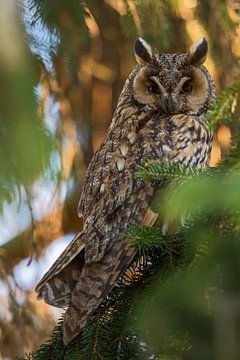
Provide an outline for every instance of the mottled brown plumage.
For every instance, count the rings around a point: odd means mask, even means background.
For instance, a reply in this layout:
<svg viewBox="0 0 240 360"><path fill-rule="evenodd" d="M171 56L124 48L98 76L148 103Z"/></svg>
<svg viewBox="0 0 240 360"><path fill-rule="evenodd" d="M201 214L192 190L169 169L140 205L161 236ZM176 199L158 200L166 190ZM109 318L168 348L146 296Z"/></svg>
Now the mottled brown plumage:
<svg viewBox="0 0 240 360"><path fill-rule="evenodd" d="M150 46L142 39L138 39L135 44L135 53L139 64L133 71L127 80L122 92L111 124L105 139L94 156L88 168L79 205L78 214L83 217L84 223L83 231L76 236L39 283L36 289L39 298L43 298L49 304L60 307L67 307L64 323L64 339L65 345L82 330L89 317L117 282L136 256L136 251L124 236L129 224L142 224L153 226L158 216L149 208L156 185L151 181L142 181L133 176L136 170L150 160L179 163L188 166L204 167L209 161L211 142L211 135L205 120L206 114L214 100L215 90L213 82L207 70L202 64L207 55L207 41L202 39L191 47L188 54L153 54Z"/></svg>

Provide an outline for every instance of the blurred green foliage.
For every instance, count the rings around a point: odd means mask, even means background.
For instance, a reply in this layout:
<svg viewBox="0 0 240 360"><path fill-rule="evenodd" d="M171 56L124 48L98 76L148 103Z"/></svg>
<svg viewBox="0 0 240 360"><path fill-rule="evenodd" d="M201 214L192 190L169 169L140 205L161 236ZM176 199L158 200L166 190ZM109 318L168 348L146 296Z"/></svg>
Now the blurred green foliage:
<svg viewBox="0 0 240 360"><path fill-rule="evenodd" d="M232 233L224 234L221 230L217 232L210 222L197 227L197 231L192 229L188 235L195 244L196 248L196 254L188 267L177 271L164 282L161 277L154 285L145 298L145 302L140 309L140 333L145 341L157 351L162 354L164 359L201 359L205 358L214 359L237 359L240 353L239 342L238 343L240 314L239 301L239 260L240 253L239 236Z"/></svg>
<svg viewBox="0 0 240 360"><path fill-rule="evenodd" d="M172 9L174 12L174 6L171 1L158 1L141 0L134 2L130 2L130 6L128 8L126 15L121 18L123 29L126 35L133 41L139 36L139 33L142 33L148 42L152 44L153 47L159 48L159 44L161 44L161 52L168 48L172 45L174 41L173 34L173 28L170 15ZM128 6L129 2L125 0L125 4Z"/></svg>
<svg viewBox="0 0 240 360"><path fill-rule="evenodd" d="M53 51L51 55L57 54L61 54L67 67L74 79L76 75L78 63L78 47L81 45L86 45L89 41L88 30L84 20L89 16L85 6L89 1L70 0L72 1L64 0L55 1L39 0L26 0L24 4L26 10L31 13L31 26L37 26L38 30L45 32L47 37L57 37L57 45L55 51ZM34 36L30 39L34 44ZM35 47L40 45L35 43Z"/></svg>
<svg viewBox="0 0 240 360"><path fill-rule="evenodd" d="M0 23L0 33L10 42L1 47L0 52L0 76L1 80L0 95L0 200L0 212L5 201L12 202L21 186L28 187L43 174L49 163L50 155L54 145L54 141L43 121L37 114L38 100L35 94L35 89L38 84L33 58L27 48L27 44L22 43L24 35L23 29L18 22L17 13L8 8L10 12L8 21L13 23L10 27L6 29L3 22ZM2 17L5 12L7 5L1 4ZM11 32L14 25L16 33ZM15 40L11 42L13 34ZM7 34L3 35L5 31L9 31Z"/></svg>

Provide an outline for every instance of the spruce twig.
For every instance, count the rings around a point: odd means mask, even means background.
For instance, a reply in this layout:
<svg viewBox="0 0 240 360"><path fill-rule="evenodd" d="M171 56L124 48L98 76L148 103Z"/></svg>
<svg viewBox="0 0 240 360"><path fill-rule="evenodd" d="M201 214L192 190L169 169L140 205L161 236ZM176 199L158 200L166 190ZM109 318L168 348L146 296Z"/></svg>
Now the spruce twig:
<svg viewBox="0 0 240 360"><path fill-rule="evenodd" d="M240 80L236 80L233 82L223 91L221 93L217 98L216 100L216 104L208 116L208 120L211 128L215 130L218 124L221 123L226 123L231 124L234 113L235 113L237 104L239 100L240 94Z"/></svg>
<svg viewBox="0 0 240 360"><path fill-rule="evenodd" d="M196 167L191 167L187 168L183 166L178 164L170 163L166 164L155 161L150 161L143 167L139 167L139 170L134 174L138 179L145 180L149 180L147 179L162 181L166 179L189 180L196 176L202 176L200 175L206 176L211 175L213 171L211 168L205 169L200 169Z"/></svg>

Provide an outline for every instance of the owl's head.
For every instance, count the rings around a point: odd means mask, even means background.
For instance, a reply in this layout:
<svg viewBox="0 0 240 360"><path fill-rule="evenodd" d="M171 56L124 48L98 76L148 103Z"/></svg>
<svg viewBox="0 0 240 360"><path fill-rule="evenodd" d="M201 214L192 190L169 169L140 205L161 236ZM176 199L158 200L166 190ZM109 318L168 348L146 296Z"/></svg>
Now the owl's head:
<svg viewBox="0 0 240 360"><path fill-rule="evenodd" d="M134 100L143 105L147 105L154 109L161 111L168 115L181 113L195 115L200 115L206 113L209 109L215 97L215 87L212 79L206 68L202 65L207 58L208 46L207 41L203 38L191 46L189 50L186 54L163 54L153 53L150 45L142 38L138 38L135 43L134 48L135 55L139 65L133 80L133 94Z"/></svg>

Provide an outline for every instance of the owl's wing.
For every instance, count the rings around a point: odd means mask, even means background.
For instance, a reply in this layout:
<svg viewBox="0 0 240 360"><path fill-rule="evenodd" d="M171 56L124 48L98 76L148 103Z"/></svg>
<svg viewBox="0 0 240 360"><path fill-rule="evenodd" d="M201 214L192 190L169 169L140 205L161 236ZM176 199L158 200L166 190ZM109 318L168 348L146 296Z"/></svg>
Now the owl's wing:
<svg viewBox="0 0 240 360"><path fill-rule="evenodd" d="M89 262L84 265L81 275L71 295L69 305L64 317L64 343L67 344L82 330L93 311L98 308L103 299L111 290L132 262L137 252L136 248L130 243L126 237L120 235L113 238L105 250L100 261L96 262ZM145 189L139 190L139 192L128 197L124 204L116 210L116 217L114 222L111 226L113 233L127 228L128 221L133 223L139 222L152 227L157 218L157 214L154 214L148 207L149 202L153 191L151 186Z"/></svg>
<svg viewBox="0 0 240 360"><path fill-rule="evenodd" d="M82 272L82 275L73 292L70 301L69 306L64 316L64 324L63 339L65 344L68 344L76 335L80 333L93 311L98 308L103 299L112 289L121 275L125 271L127 266L131 263L135 255L136 251L129 243L126 238L121 238L116 241L114 245L107 250L101 262L86 264Z"/></svg>
<svg viewBox="0 0 240 360"><path fill-rule="evenodd" d="M109 153L113 158L113 153L110 149L109 137L107 137L105 142L103 143L95 154L89 166L85 179L83 190L82 202L87 204L84 214L89 219L85 230L74 238L46 273L37 285L36 290L39 299L43 297L46 302L58 306L55 299L62 297L66 293L70 293L63 289L52 295L51 290L55 284L55 288L60 287L58 274L65 279L70 278L72 272L68 265L77 257L81 260L78 267L78 272L83 266L82 262L84 257L78 255L84 253L86 241L87 243L88 252L91 252L91 239L94 245L94 239L99 236L99 228L101 228L100 223L104 226L105 219L102 215L106 210L109 203L114 203L119 206L127 197L132 191L132 173L129 177L124 171L125 178L121 185L121 190L116 188L113 178L112 170L116 172L109 164ZM114 197L113 190L115 188L117 192ZM100 185L104 183L105 178L105 189Z"/></svg>
<svg viewBox="0 0 240 360"><path fill-rule="evenodd" d="M110 215L134 192L138 191L145 186L144 182L139 180L135 176L135 172L149 160L156 160L160 161L163 159L164 147L169 147L169 136L166 130L166 119L163 115L147 113L143 111L134 112L121 115L125 117L123 122L119 122L115 121L115 126L109 129L108 133L104 141L95 154L88 168L83 185L83 189L78 208L78 214L86 219L92 213L92 209L97 206L101 210L101 214Z"/></svg>
<svg viewBox="0 0 240 360"><path fill-rule="evenodd" d="M76 278L73 274L71 269L69 269L69 264L74 261L75 258L79 258L79 263L77 267L77 272L80 273L84 262L84 254L86 238L85 231L76 235L66 248L52 265L39 282L34 290L37 292L39 299L43 298L48 304L59 307L65 306L64 305L63 297L64 299L68 298L70 292L72 287L69 289L63 289L60 285L59 279L63 277L64 279L64 283L71 278ZM85 178L85 186L83 190L84 194L85 192L91 195L91 199L94 199L94 195L97 190L97 185L95 180L95 185L87 186L88 181L90 185L89 177L94 173L96 165L100 166L98 161L102 151L107 151L104 149L105 143L103 143L93 157L93 158L89 165ZM73 282L73 287L75 284L77 279ZM94 206L93 201L92 202L91 206ZM94 178L97 178L96 173ZM99 175L99 171L97 174Z"/></svg>
<svg viewBox="0 0 240 360"><path fill-rule="evenodd" d="M149 159L161 158L162 154L160 147L156 146L156 140L152 131L160 131L152 119L148 119L149 126L138 129L131 124L130 129L124 131L115 127L113 132L109 132L107 137L100 149L95 155L88 170L84 187L81 208L85 220L83 229L84 241L80 243L82 235L73 241L37 287L39 294L49 303L56 306L64 306L69 305L65 320L65 341L67 342L78 333L92 312L99 304L131 262L136 253L136 251L123 235L126 231L129 224L142 224L152 225L157 218L148 207L155 188L151 182L141 182L135 178L134 173L138 166L143 164ZM84 248L77 250L75 245L84 244ZM77 277L73 276L73 271L77 272ZM84 257L79 256L84 252Z"/></svg>
<svg viewBox="0 0 240 360"><path fill-rule="evenodd" d="M105 239L101 239L101 245L97 243L91 242L99 233L96 234L94 227L89 232L88 238L85 232L78 234L67 247L38 284L36 290L39 299L43 298L45 302L51 305L59 307L67 307L74 297L74 293L80 288L85 289L86 285L81 285L87 281L89 292L88 296L91 297L91 291L96 292L101 273L105 272L104 279L104 283L106 287L105 291L109 291L114 284L114 280L118 273L120 276L124 270L130 263L136 252L129 243L119 235L125 232L129 223L143 223L152 227L158 215L153 213L148 206L153 191L151 185L147 188L142 189L128 197L123 205L117 208L115 214L116 218L105 225ZM100 262L92 261L96 253L94 250L97 245L97 257L102 253ZM85 246L88 251L88 264L86 264L85 253ZM113 245L106 251L106 246L112 239ZM95 269L99 269L98 277L95 276ZM121 252L117 251L120 246ZM115 255L109 260L113 253ZM79 287L75 290L77 283ZM111 261L111 266L108 265ZM95 221L98 223L99 219ZM115 244L117 238L117 245Z"/></svg>
<svg viewBox="0 0 240 360"><path fill-rule="evenodd" d="M38 295L38 299L44 298L45 302L51 305L59 307L66 307L69 295L73 290L77 280L79 279L82 268L84 264L85 233L83 232L76 235L42 278L37 285L35 290Z"/></svg>
<svg viewBox="0 0 240 360"><path fill-rule="evenodd" d="M149 160L154 160L163 161L165 149L169 144L169 135L167 135L164 119L162 116L145 114L145 118L140 114L134 115L123 124L115 124L115 127L109 131L104 143L96 154L88 170L84 184L82 196L79 209L85 220L84 228L88 238L85 249L85 258L87 262L95 261L99 261L103 255L109 243L112 241L127 229L127 225L131 223L141 223L144 213L147 209L147 204L144 210L138 210L138 204L143 196L149 203L153 192L153 184L136 178L135 172ZM131 197L133 196L133 204L129 204L130 213L125 210L125 205ZM137 217L132 218L132 214Z"/></svg>

